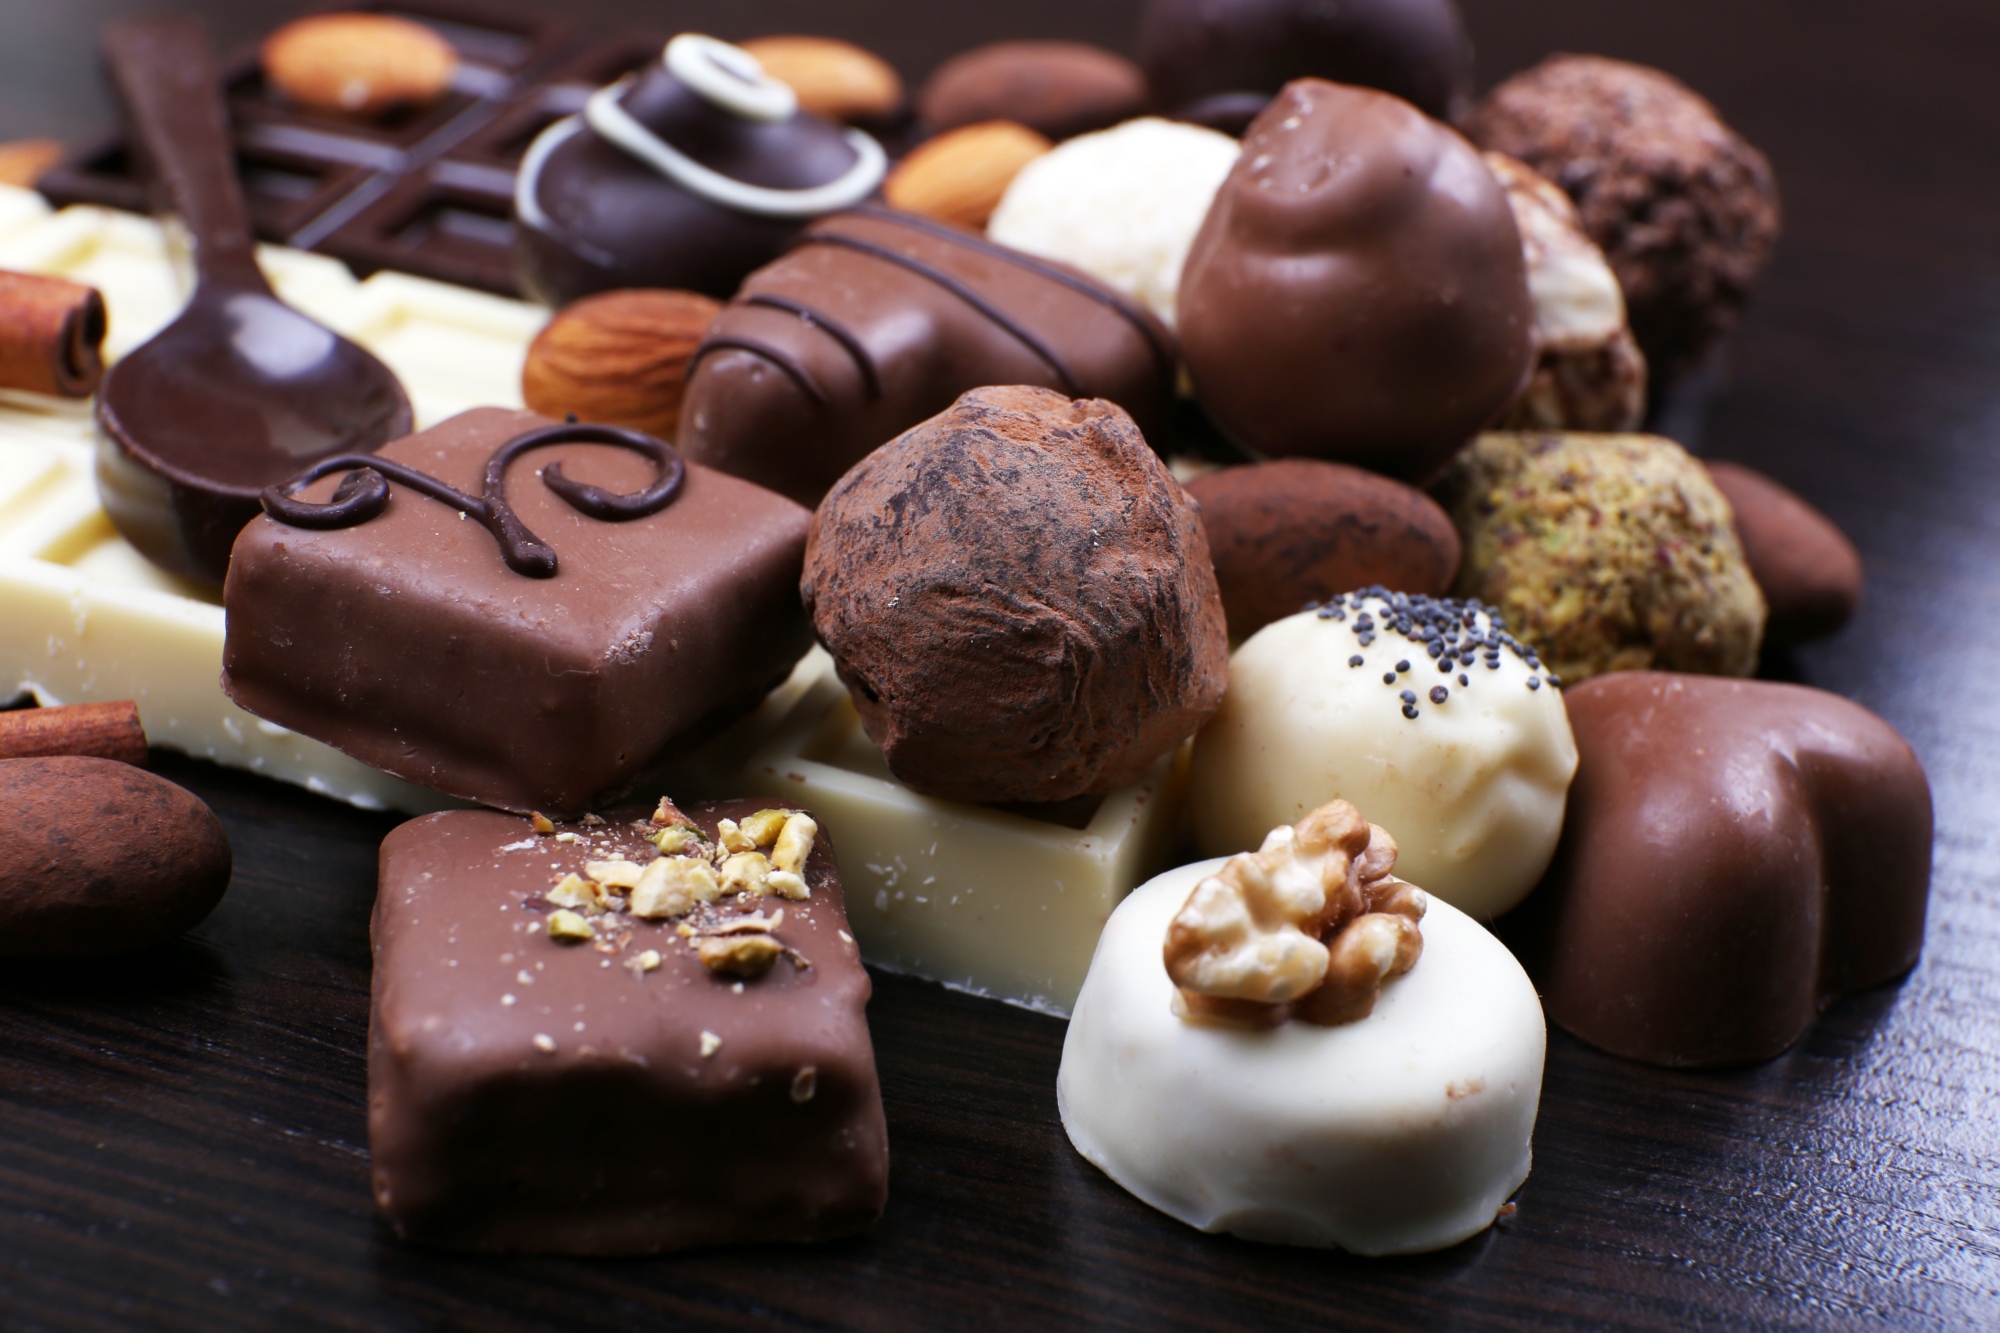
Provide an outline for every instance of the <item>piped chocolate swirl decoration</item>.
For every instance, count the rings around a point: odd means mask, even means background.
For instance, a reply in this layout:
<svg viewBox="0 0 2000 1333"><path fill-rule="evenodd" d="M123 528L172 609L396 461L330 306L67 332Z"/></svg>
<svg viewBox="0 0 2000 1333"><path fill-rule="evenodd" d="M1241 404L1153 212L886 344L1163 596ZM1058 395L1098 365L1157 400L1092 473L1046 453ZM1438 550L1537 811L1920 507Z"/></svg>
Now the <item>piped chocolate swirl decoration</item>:
<svg viewBox="0 0 2000 1333"><path fill-rule="evenodd" d="M269 517L293 527L320 530L357 526L379 515L389 502L391 480L480 522L493 535L510 570L528 577L549 578L558 571L556 552L524 525L505 496L505 471L514 459L531 450L561 443L595 443L621 447L649 458L659 471L654 481L641 491L619 494L566 476L559 461L544 466L538 474L544 485L580 513L603 522L629 521L658 512L676 499L685 481L686 465L675 447L642 432L602 424L567 423L541 427L514 437L498 448L487 461L480 497L471 496L417 469L371 454L345 454L325 459L283 484L265 489L260 500ZM296 491L335 472L347 472L327 503L296 499Z"/></svg>

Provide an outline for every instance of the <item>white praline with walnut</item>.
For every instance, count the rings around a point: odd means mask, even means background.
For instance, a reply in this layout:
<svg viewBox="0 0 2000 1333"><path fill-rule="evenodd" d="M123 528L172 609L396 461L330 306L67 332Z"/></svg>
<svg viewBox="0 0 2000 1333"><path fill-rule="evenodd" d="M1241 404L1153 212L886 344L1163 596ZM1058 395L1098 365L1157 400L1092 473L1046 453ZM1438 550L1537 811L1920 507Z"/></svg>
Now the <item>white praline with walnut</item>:
<svg viewBox="0 0 2000 1333"><path fill-rule="evenodd" d="M1527 1175L1547 1039L1534 987L1510 953L1476 921L1438 901L1422 918L1422 958L1406 973L1386 980L1366 1017L1330 1025L1296 1020L1265 1026L1207 1020L1181 1012L1181 994L1162 961L1170 930L1199 886L1217 877L1226 862L1215 860L1177 868L1142 886L1121 904L1104 930L1068 1030L1058 1080L1058 1106L1076 1150L1142 1201L1198 1229L1260 1241L1339 1248L1370 1255L1424 1252L1458 1243L1487 1227Z"/></svg>
<svg viewBox="0 0 2000 1333"><path fill-rule="evenodd" d="M1476 916L1490 917L1510 909L1536 885L1554 853L1578 756L1556 683L1531 646L1519 642L1478 603L1368 590L1272 623L1247 640L1231 658L1229 684L1220 708L1197 737L1192 760L1191 805L1199 850L1213 856L1257 847L1267 831L1335 799L1351 801L1389 832L1400 849L1399 871L1432 895Z"/></svg>

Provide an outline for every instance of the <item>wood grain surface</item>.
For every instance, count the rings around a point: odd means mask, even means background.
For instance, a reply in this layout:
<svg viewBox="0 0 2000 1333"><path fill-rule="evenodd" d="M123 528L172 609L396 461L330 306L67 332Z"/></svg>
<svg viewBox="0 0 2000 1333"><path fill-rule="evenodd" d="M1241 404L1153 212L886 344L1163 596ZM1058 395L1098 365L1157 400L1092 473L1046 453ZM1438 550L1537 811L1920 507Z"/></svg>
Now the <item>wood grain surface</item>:
<svg viewBox="0 0 2000 1333"><path fill-rule="evenodd" d="M1848 631L1767 669L1857 698L1905 732L1929 768L1939 809L1936 872L1925 956L1906 982L1838 1004L1794 1052L1754 1069L1690 1074L1645 1070L1553 1036L1534 1165L1516 1216L1437 1256L1381 1262L1264 1247L1199 1235L1138 1204L1072 1153L1055 1115L1060 1023L885 976L871 1010L891 1130L890 1211L866 1238L818 1249L740 1248L644 1262L460 1257L400 1245L374 1218L368 1190L363 1047L375 846L392 823L246 776L155 752L156 768L212 801L235 842L237 879L220 911L179 945L135 960L0 966L0 1328L583 1329L687 1325L821 1328L2000 1327L2000 842L2000 697L1990 692L2000 633L2000 270L2000 8L1985 0L1466 0L1486 83L1554 50L1596 51L1656 63L1692 83L1773 158L1786 201L1786 236L1707 412L1703 450L1763 467L1829 511L1867 559L1868 601ZM846 4L568 1L590 31L678 22L732 37L782 29L830 31L872 44L916 76L962 44L999 36L1078 36L1129 49L1137 3L1047 0L988 6L885 0ZM50 132L78 142L109 121L91 72L94 26L110 15L167 7L101 0L5 0L0 18L0 138ZM221 37L239 39L297 7L238 0L206 6Z"/></svg>

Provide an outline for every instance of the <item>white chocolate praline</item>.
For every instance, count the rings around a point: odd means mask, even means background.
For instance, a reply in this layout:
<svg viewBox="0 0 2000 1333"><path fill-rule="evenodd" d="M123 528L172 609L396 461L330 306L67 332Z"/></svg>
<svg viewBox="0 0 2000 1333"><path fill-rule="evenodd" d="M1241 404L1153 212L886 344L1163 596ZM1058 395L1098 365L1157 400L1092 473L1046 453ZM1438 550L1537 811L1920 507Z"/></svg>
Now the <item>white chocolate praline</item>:
<svg viewBox="0 0 2000 1333"><path fill-rule="evenodd" d="M1538 883L1556 848L1577 753L1559 691L1475 604L1389 594L1424 614L1449 617L1451 646L1472 649L1443 672L1423 641L1399 632L1396 605L1383 597L1351 594L1325 610L1302 612L1264 627L1233 654L1225 699L1195 741L1190 797L1198 847L1206 855L1224 855L1258 847L1266 832L1335 799L1347 799L1390 833L1402 851L1396 873L1463 911L1490 918L1511 908Z"/></svg>
<svg viewBox="0 0 2000 1333"><path fill-rule="evenodd" d="M1064 1127L1079 1153L1144 1202L1198 1229L1262 1241L1340 1248L1368 1255L1424 1252L1455 1244L1483 1230L1528 1175L1546 1044L1544 1017L1531 982L1505 947L1470 917L1435 899L1422 923L1424 953L1410 973L1388 980L1368 1017L1330 1028L1293 1020L1273 1028L1239 1027L1181 1019L1161 956L1168 925L1196 884L1224 864L1217 859L1171 870L1138 889L1120 905L1103 932L1068 1030L1058 1080L1058 1104Z"/></svg>
<svg viewBox="0 0 2000 1333"><path fill-rule="evenodd" d="M1014 178L988 225L988 237L1020 250L1073 264L1152 309L1170 327L1175 326L1179 280L1190 247L1215 194L1239 155L1238 141L1211 129L1148 117L1068 140L1029 164Z"/></svg>

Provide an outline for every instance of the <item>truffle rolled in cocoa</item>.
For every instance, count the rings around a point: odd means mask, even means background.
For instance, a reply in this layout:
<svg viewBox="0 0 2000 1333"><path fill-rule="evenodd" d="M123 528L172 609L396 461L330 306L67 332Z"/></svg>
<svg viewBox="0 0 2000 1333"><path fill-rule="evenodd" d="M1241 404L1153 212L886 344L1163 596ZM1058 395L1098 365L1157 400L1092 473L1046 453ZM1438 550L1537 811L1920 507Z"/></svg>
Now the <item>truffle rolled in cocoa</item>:
<svg viewBox="0 0 2000 1333"><path fill-rule="evenodd" d="M106 305L97 289L57 277L0 271L0 387L70 398L86 398L95 391L103 375L102 343L107 329Z"/></svg>
<svg viewBox="0 0 2000 1333"><path fill-rule="evenodd" d="M1359 469L1316 460L1284 459L1229 468L1193 479L1186 490L1199 503L1232 638L1239 640L1313 602L1369 586L1435 597L1449 589L1460 560L1460 539L1447 513L1420 490Z"/></svg>
<svg viewBox="0 0 2000 1333"><path fill-rule="evenodd" d="M99 957L145 949L174 939L207 917L227 890L232 870L231 846L217 817L201 800L175 784L129 764L106 758L67 756L0 760L0 888L0 957Z"/></svg>
<svg viewBox="0 0 2000 1333"><path fill-rule="evenodd" d="M864 459L831 490L814 519L801 591L867 730L897 777L921 792L971 802L1051 802L1110 791L1134 781L1214 712L1226 683L1228 643L1208 547L1196 510L1121 409L1101 400L1073 401L1051 390L1018 386L981 388Z"/></svg>
<svg viewBox="0 0 2000 1333"><path fill-rule="evenodd" d="M1373 91L1304 78L1289 85L1250 128L1241 157L1216 196L1183 270L1178 311L1184 355L1199 397L1220 426L1240 443L1267 455L1325 457L1420 481L1505 407L1523 384L1534 357L1534 318L1520 237L1505 194L1471 144L1398 99Z"/></svg>
<svg viewBox="0 0 2000 1333"><path fill-rule="evenodd" d="M1177 351L1171 334L1137 302L1066 265L1033 257L912 214L870 208L825 218L808 230L792 253L752 275L711 327L690 371L676 441L690 459L753 481L809 505L868 452L947 408L968 389L994 384L1039 384L1071 396L1108 398L1147 425L1163 417L1173 389Z"/></svg>
<svg viewBox="0 0 2000 1333"><path fill-rule="evenodd" d="M1580 758L1557 856L1545 881L1505 929L1535 977L1550 1018L1583 1040L1615 1055L1662 1066L1715 1066L1766 1060L1790 1047L1834 998L1897 978L1914 964L1921 949L1931 866L1932 806L1925 772L1907 743L1882 719L1839 696L1797 685L1634 671L1598 677L1564 692Z"/></svg>

